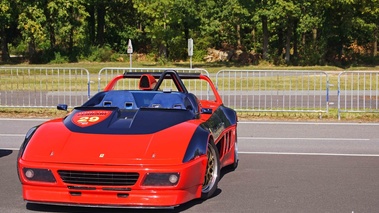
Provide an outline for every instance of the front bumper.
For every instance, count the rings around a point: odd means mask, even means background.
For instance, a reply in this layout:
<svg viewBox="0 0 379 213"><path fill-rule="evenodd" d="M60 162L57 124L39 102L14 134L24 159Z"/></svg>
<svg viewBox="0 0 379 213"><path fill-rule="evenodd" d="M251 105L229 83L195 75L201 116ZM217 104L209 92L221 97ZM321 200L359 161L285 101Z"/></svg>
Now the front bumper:
<svg viewBox="0 0 379 213"><path fill-rule="evenodd" d="M152 207L163 208L174 207L189 201L200 197L207 161L206 157L203 156L184 164L171 166L146 166L142 165L128 166L110 166L51 164L32 163L24 161L20 159L18 168L22 184L24 200L35 203L82 206L128 207L148 208ZM140 173L137 183L131 186L113 186L114 190L109 190L109 186L93 185L89 186L84 184L77 185L64 183L60 177L57 171L64 169L81 171L122 172L128 171ZM165 173L167 172L176 172L180 173L180 178L176 186L143 186L142 183L147 173ZM46 168L51 170L56 180L56 183L49 183L30 181L22 175L22 167L33 168Z"/></svg>

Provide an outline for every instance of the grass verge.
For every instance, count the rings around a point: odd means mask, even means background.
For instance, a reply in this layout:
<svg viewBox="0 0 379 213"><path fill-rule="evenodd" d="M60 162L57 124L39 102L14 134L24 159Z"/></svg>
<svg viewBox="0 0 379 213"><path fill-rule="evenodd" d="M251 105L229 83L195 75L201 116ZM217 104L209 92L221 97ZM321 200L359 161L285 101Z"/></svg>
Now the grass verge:
<svg viewBox="0 0 379 213"><path fill-rule="evenodd" d="M338 118L338 113L336 109L330 109L328 113L312 113L290 112L237 112L239 121L261 121L265 120L286 121L312 121L343 122L379 122L379 113L342 113L340 121ZM50 119L64 117L68 112L58 110L53 108L0 108L0 118L37 118Z"/></svg>

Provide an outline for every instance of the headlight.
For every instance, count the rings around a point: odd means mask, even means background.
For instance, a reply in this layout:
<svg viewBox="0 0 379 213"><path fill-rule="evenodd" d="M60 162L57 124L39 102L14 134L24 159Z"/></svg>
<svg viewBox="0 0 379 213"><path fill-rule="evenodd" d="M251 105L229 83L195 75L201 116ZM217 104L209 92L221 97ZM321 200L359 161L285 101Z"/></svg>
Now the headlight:
<svg viewBox="0 0 379 213"><path fill-rule="evenodd" d="M145 178L142 185L145 186L176 186L179 181L180 174L178 173L148 173Z"/></svg>
<svg viewBox="0 0 379 213"><path fill-rule="evenodd" d="M56 181L51 171L47 169L26 168L25 168L22 169L23 173L27 180L32 181L47 182L52 183L56 182Z"/></svg>

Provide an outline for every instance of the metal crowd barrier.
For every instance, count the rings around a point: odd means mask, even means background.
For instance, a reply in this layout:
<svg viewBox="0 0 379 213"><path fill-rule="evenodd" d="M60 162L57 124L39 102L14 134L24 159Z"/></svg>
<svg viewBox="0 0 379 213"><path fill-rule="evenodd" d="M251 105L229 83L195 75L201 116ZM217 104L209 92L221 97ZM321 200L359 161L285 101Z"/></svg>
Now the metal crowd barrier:
<svg viewBox="0 0 379 213"><path fill-rule="evenodd" d="M329 109L329 78L327 73L320 71L288 70L222 70L211 76L216 85L225 105L233 108L238 111L295 112L318 112L327 113ZM83 104L90 96L104 88L110 79L125 72L161 72L168 69L174 69L180 72L190 73L197 72L210 76L206 70L200 69L156 68L151 69L141 68L103 68L97 73L98 87L91 87L90 75L87 69L79 68L37 67L0 67L0 107L54 107L58 104L65 103L72 107ZM342 113L379 113L379 71L345 71L338 74L338 90L336 96L331 96L332 100L338 99L338 118L340 119ZM208 86L189 81L185 83L189 90L202 99L213 99ZM137 88L138 80L118 85L119 89L126 89ZM170 88L174 85L165 85Z"/></svg>
<svg viewBox="0 0 379 213"><path fill-rule="evenodd" d="M233 108L238 111L255 111L278 112L328 112L329 98L329 85L327 73L321 71L277 70L220 70L216 76L216 83L218 90L222 97L225 105Z"/></svg>
<svg viewBox="0 0 379 213"><path fill-rule="evenodd" d="M341 113L378 113L379 111L379 71L346 71L338 74L338 119L342 118L341 117Z"/></svg>
<svg viewBox="0 0 379 213"><path fill-rule="evenodd" d="M67 103L70 107L80 105L90 98L90 83L88 70L81 68L66 68L32 67L0 67L0 107L53 107L60 103Z"/></svg>

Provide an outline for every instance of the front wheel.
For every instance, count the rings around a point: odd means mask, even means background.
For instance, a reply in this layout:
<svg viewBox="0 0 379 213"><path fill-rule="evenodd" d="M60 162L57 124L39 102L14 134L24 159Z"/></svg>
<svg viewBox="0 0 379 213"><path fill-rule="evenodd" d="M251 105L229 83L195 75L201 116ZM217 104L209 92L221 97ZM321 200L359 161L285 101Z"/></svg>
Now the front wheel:
<svg viewBox="0 0 379 213"><path fill-rule="evenodd" d="M235 170L238 166L239 159L238 154L238 144L236 140L234 146L235 147L234 152L234 161L232 165L232 169Z"/></svg>
<svg viewBox="0 0 379 213"><path fill-rule="evenodd" d="M202 193L201 197L202 199L206 199L212 196L216 190L220 177L220 163L219 154L216 146L213 141L208 142L207 153L207 158L208 158L207 162L206 173L205 171L204 182L202 188Z"/></svg>

